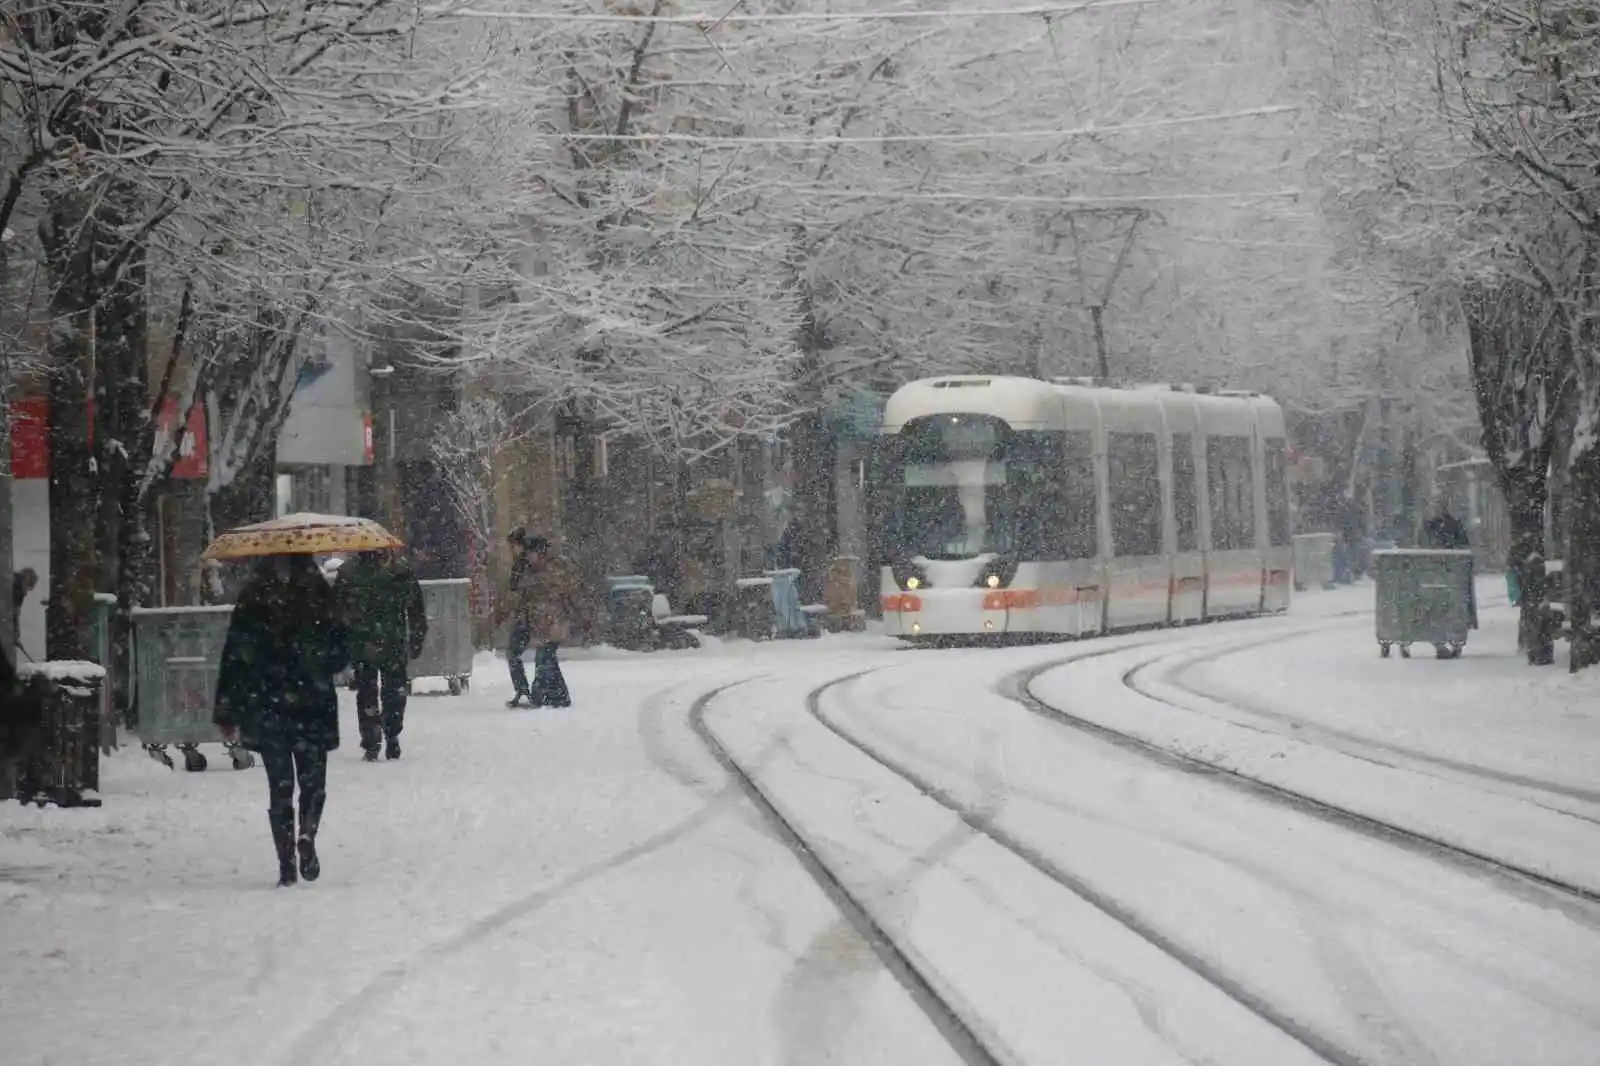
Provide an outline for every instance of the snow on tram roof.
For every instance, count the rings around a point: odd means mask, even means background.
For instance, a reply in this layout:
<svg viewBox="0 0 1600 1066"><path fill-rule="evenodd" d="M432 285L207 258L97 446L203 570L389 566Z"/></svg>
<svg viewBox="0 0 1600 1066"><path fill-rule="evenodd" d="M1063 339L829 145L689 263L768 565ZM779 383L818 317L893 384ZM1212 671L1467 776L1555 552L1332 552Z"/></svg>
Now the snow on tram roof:
<svg viewBox="0 0 1600 1066"><path fill-rule="evenodd" d="M1068 414L1062 400L1076 397L1091 398L1102 408L1153 409L1174 404L1235 410L1260 405L1274 408L1278 405L1268 396L1244 390L1216 390L1203 386L1156 383L1110 383L1094 378L1054 378L1048 381L1014 376L951 375L910 382L897 390L885 404L882 431L896 433L910 420L937 414L990 414L1019 429L1060 428Z"/></svg>

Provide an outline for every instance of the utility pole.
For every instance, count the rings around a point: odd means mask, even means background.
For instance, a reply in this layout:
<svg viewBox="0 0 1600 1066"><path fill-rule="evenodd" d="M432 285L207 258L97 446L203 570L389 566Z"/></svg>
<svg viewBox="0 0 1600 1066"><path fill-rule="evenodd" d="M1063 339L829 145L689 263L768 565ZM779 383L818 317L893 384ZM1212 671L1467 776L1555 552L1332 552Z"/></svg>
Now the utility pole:
<svg viewBox="0 0 1600 1066"><path fill-rule="evenodd" d="M1117 281L1125 267L1140 224L1146 216L1141 212L1134 215L1116 260L1100 292L1098 301L1089 307L1092 320L1096 344L1099 377L1103 380L1109 380L1111 375L1103 322L1104 311Z"/></svg>

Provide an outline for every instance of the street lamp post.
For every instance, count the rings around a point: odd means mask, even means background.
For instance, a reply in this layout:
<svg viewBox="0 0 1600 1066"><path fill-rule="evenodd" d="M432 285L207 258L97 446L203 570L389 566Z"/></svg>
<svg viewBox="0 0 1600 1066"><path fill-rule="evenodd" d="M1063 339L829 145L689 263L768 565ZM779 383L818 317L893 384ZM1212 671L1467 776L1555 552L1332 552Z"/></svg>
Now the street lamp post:
<svg viewBox="0 0 1600 1066"><path fill-rule="evenodd" d="M397 483L396 407L392 378L395 372L394 365L369 368L369 374L383 385L382 392L387 415L385 428L386 446L385 465L386 469L384 498L392 505L396 503ZM382 507L392 524L397 506Z"/></svg>

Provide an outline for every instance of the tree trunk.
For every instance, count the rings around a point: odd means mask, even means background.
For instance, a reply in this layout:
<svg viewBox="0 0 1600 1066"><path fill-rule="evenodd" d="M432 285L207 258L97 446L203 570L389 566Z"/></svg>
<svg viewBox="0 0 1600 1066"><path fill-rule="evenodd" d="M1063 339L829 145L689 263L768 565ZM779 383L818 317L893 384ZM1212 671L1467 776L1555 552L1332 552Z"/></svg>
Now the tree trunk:
<svg viewBox="0 0 1600 1066"><path fill-rule="evenodd" d="M1531 665L1548 665L1553 662L1553 625L1547 605L1547 585L1544 566L1545 552L1544 503L1546 496L1546 478L1543 472L1522 470L1502 478L1501 483L1511 527L1511 544L1506 565L1517 580L1520 591L1519 645L1525 652Z"/></svg>
<svg viewBox="0 0 1600 1066"><path fill-rule="evenodd" d="M102 489L100 503L98 589L115 593L119 604L111 619L111 661L102 665L108 669L113 701L122 719L127 720L132 671L130 609L151 604L153 542L149 532L149 499L142 486L152 446L149 422L148 333L145 251L136 249L109 284L98 306L96 338L96 465ZM133 215L130 196L102 221L122 224Z"/></svg>
<svg viewBox="0 0 1600 1066"><path fill-rule="evenodd" d="M836 525L836 501L834 489L834 443L826 425L819 397L811 401L813 405L790 429L796 475L793 521L798 524L796 543L800 557L802 598L809 603L821 599L821 587L834 548Z"/></svg>
<svg viewBox="0 0 1600 1066"><path fill-rule="evenodd" d="M810 281L797 270L795 280L799 294L800 319L798 343L801 354L793 389L793 405L801 414L789 431L795 480L792 522L798 523L796 543L800 558L802 602L811 603L820 599L827 566L834 546L836 526L836 500L833 483L835 461L833 440L825 420L827 335L817 317ZM804 260L804 231L796 237L796 262Z"/></svg>
<svg viewBox="0 0 1600 1066"><path fill-rule="evenodd" d="M1573 457L1570 473L1565 560L1566 603L1570 629L1570 669L1575 672L1600 661L1600 633L1595 624L1596 611L1600 609L1600 449L1591 445Z"/></svg>
<svg viewBox="0 0 1600 1066"><path fill-rule="evenodd" d="M231 482L208 493L207 510L209 530L208 540L229 529L270 519L273 515L275 500L275 436L273 442L260 448L258 455L242 468ZM232 603L242 583L242 567L237 563L224 565L220 583L206 581L207 601L213 603Z"/></svg>
<svg viewBox="0 0 1600 1066"><path fill-rule="evenodd" d="M92 267L96 242L84 199L74 194L54 198L43 234L46 262L53 289L50 304L48 418L50 567L46 651L47 659L86 660L89 647L88 623L95 586L95 551L100 489L91 442L91 384L95 377L95 291Z"/></svg>
<svg viewBox="0 0 1600 1066"><path fill-rule="evenodd" d="M560 518L564 554L579 570L586 587L600 590L604 585L604 538L600 533L597 430L594 420L579 410L575 401L570 403L564 417L558 419L557 444L563 436L571 441L573 458L572 473L562 497L562 514Z"/></svg>

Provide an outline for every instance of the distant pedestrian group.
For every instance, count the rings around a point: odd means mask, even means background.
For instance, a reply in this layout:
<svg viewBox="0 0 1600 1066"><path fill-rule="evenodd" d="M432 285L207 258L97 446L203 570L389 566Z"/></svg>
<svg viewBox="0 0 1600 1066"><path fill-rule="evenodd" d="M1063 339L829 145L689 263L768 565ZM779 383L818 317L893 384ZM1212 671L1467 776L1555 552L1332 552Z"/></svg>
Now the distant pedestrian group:
<svg viewBox="0 0 1600 1066"><path fill-rule="evenodd" d="M327 796L328 757L340 745L337 675L349 668L354 673L360 742L366 762L399 759L410 684L408 664L420 655L428 630L423 591L413 568L398 552L360 552L330 573L318 568L311 555L281 554L259 558L239 594L222 653L213 719L226 740L260 755L268 780L268 821L278 862L280 887L317 880L322 870L316 844ZM515 564L495 625L511 622L508 650L514 693L510 706L569 707L572 699L557 657L560 644L593 632L593 615L577 569L557 554L547 539L518 529L511 536ZM536 667L530 683L521 657L532 646Z"/></svg>

